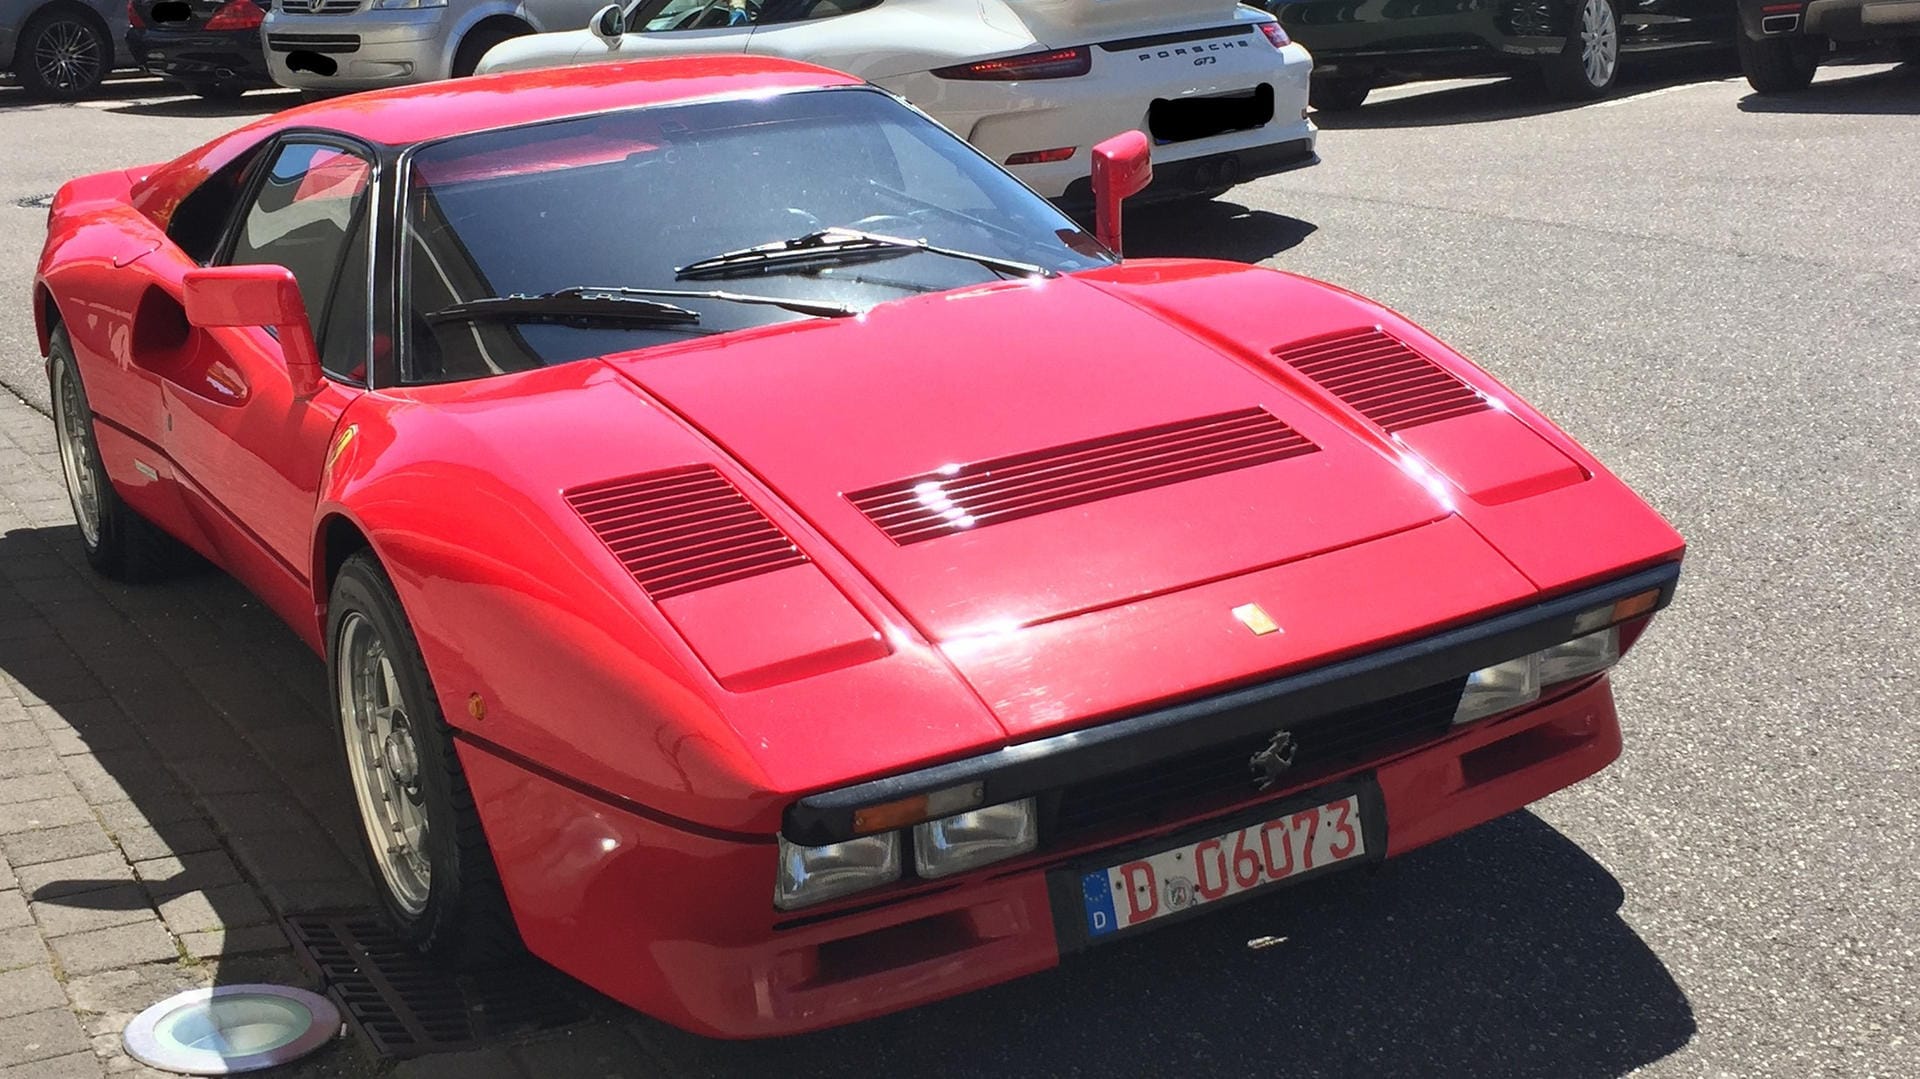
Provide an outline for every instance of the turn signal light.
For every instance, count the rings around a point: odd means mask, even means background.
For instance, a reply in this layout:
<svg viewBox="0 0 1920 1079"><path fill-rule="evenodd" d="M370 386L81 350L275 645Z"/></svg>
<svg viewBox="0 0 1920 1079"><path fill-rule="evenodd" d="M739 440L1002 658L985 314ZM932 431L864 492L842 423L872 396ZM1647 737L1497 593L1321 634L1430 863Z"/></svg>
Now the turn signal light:
<svg viewBox="0 0 1920 1079"><path fill-rule="evenodd" d="M226 4L219 8L203 27L207 30L242 30L260 27L264 18L264 11L252 0L230 0Z"/></svg>
<svg viewBox="0 0 1920 1079"><path fill-rule="evenodd" d="M978 807L984 800L984 788L978 782L855 809L853 816L853 829L857 834L866 835L907 827L935 818L947 816Z"/></svg>
<svg viewBox="0 0 1920 1079"><path fill-rule="evenodd" d="M1658 588L1647 590L1619 600L1609 605L1585 611L1574 619L1574 629L1577 634L1586 634L1620 623L1652 611L1658 603L1660 593Z"/></svg>
<svg viewBox="0 0 1920 1079"><path fill-rule="evenodd" d="M1090 47L1077 47L994 59L936 69L931 72L935 77L957 80L990 81L1007 81L1062 78L1085 75L1090 72L1092 57Z"/></svg>
<svg viewBox="0 0 1920 1079"><path fill-rule="evenodd" d="M1260 23L1260 28L1273 47L1280 49L1285 47L1291 43L1291 39L1282 26L1277 22Z"/></svg>

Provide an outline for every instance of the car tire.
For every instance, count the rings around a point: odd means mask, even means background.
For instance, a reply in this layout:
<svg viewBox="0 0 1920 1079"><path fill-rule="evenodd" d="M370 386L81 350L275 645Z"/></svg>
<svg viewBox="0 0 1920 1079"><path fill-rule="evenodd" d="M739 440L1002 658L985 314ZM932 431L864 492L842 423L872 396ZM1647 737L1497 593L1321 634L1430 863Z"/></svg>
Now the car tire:
<svg viewBox="0 0 1920 1079"><path fill-rule="evenodd" d="M1810 85L1819 64L1819 39L1797 34L1753 39L1743 33L1739 35L1738 44L1742 72L1755 92L1763 94L1787 93L1802 90Z"/></svg>
<svg viewBox="0 0 1920 1079"><path fill-rule="evenodd" d="M92 13L79 7L61 4L47 7L28 20L16 43L14 72L23 88L35 97L53 100L73 100L95 89L110 70L114 57L114 45L106 30Z"/></svg>
<svg viewBox="0 0 1920 1079"><path fill-rule="evenodd" d="M389 919L419 951L458 967L488 967L511 957L522 949L481 824L415 637L388 575L371 552L361 551L345 560L331 588L326 641L329 682L345 769L363 827L363 850L374 885ZM376 837L400 836L389 843Z"/></svg>
<svg viewBox="0 0 1920 1079"><path fill-rule="evenodd" d="M522 23L502 21L484 23L468 33L457 50L450 74L454 78L463 78L473 75L480 61L491 48L508 40L531 33L531 28Z"/></svg>
<svg viewBox="0 0 1920 1079"><path fill-rule="evenodd" d="M1573 0L1568 13L1569 25L1566 42L1561 52L1545 62L1543 73L1549 91L1560 99L1574 101L1595 100L1610 92L1618 76L1620 53L1619 21L1614 0Z"/></svg>
<svg viewBox="0 0 1920 1079"><path fill-rule="evenodd" d="M85 556L92 569L106 577L126 582L152 581L167 576L176 567L181 551L177 544L121 501L104 469L90 406L65 326L56 326L51 333L48 373L57 447Z"/></svg>
<svg viewBox="0 0 1920 1079"><path fill-rule="evenodd" d="M1350 111L1360 108L1366 100L1372 88L1371 84L1362 80L1349 78L1326 78L1310 80L1310 104L1317 110L1330 113Z"/></svg>

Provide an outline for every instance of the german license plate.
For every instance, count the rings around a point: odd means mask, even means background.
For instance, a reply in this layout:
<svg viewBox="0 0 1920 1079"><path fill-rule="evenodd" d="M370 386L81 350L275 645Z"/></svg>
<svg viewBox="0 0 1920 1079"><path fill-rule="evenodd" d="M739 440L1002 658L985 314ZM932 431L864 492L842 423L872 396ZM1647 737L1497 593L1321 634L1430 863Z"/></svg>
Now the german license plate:
<svg viewBox="0 0 1920 1079"><path fill-rule="evenodd" d="M1359 794L1297 809L1257 823L1084 874L1080 881L1088 936L1097 938L1345 862L1365 858L1369 853Z"/></svg>

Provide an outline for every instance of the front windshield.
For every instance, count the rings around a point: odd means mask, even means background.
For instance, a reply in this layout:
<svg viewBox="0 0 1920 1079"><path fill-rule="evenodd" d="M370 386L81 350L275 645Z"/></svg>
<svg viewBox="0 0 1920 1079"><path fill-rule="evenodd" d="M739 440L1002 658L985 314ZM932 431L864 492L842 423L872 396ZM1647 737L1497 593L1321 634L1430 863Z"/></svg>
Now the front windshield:
<svg viewBox="0 0 1920 1079"><path fill-rule="evenodd" d="M981 158L957 138L884 94L865 88L841 88L623 111L465 136L430 144L413 155L408 177L405 285L407 356L411 379L433 381L482 377L714 333L813 317L771 306L703 299L672 299L698 312L698 325L610 324L604 320L554 325L515 318L444 318L457 305L499 296L543 294L576 287L731 291L865 308L887 301L994 280L1004 273L975 262L918 251L775 266L721 280L683 280L676 270L711 256L838 226L1069 272L1103 264L1110 258L1063 214Z"/></svg>

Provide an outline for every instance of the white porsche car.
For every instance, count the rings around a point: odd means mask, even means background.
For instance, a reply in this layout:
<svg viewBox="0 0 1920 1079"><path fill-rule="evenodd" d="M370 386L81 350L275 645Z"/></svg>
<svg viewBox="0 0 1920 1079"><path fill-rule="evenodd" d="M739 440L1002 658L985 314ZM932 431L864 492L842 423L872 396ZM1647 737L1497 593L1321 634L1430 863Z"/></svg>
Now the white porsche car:
<svg viewBox="0 0 1920 1079"><path fill-rule="evenodd" d="M1043 194L1071 208L1090 203L1089 160L1092 145L1123 130L1142 129L1154 141L1155 179L1145 198L1211 198L1239 182L1315 163L1316 129L1306 115L1311 56L1289 38L1272 15L1230 0L634 0L623 8L604 9L585 29L514 37L483 56L476 73L706 53L748 53L802 60L853 73L908 99Z"/></svg>

